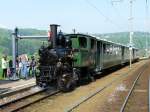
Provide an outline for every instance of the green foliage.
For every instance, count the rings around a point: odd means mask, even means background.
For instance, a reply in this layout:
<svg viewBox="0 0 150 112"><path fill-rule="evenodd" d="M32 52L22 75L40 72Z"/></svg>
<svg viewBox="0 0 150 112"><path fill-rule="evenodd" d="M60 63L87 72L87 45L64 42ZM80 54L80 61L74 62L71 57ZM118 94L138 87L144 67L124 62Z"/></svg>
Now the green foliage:
<svg viewBox="0 0 150 112"><path fill-rule="evenodd" d="M21 35L26 35L24 36L31 35L47 35L47 32L44 30L40 30L29 28L25 28L27 29L19 29L20 36Z"/></svg>
<svg viewBox="0 0 150 112"><path fill-rule="evenodd" d="M0 28L0 55L5 53L6 54L11 55L12 53L12 45L11 36L12 30ZM26 53L31 55L35 53L39 48L42 45L43 41L44 40L36 40L32 39L34 40L20 40L19 43L19 54L22 54ZM129 44L129 33L127 32L122 32L118 33L114 33L100 34L94 34L97 36L101 36L99 37L104 38L111 41L124 44L127 45ZM134 46L140 49L141 49L141 53L144 54L146 40L146 36L148 36L148 46L150 46L150 34L149 34L145 32L135 32L133 36L133 40ZM19 29L19 34L22 35L47 35L47 32L44 30L40 30L28 28L29 29Z"/></svg>
<svg viewBox="0 0 150 112"><path fill-rule="evenodd" d="M0 54L6 54L11 55L12 53L12 46L11 35L12 31L7 29L4 29L0 28ZM19 40L19 54L23 54L25 53L32 54L39 49L39 48L42 44L42 41L44 40L37 40L31 39L33 40ZM47 32L43 30L31 29L19 29L19 34L22 35L47 35Z"/></svg>
<svg viewBox="0 0 150 112"><path fill-rule="evenodd" d="M129 32L121 32L119 33L115 33L101 34L94 34L97 36L101 36L99 37L104 38L111 41L124 44L125 45L129 45ZM149 42L150 44L150 34L149 34L145 32L135 32L133 36L133 41L134 47L136 47L140 49L145 49L146 45L145 47L146 41L146 37L148 37L148 46L150 46Z"/></svg>
<svg viewBox="0 0 150 112"><path fill-rule="evenodd" d="M0 55L2 53L6 53L6 55L9 51L9 48L11 48L10 38L11 36L11 31L9 30L0 28Z"/></svg>
<svg viewBox="0 0 150 112"><path fill-rule="evenodd" d="M150 49L150 34L145 32L135 32L133 36L133 46L139 49L140 55L143 56L147 53L145 53L146 45L146 39L147 37L148 49ZM100 34L94 34L97 36L101 36L99 37L104 38L111 41L123 44L128 46L129 44L129 32L118 32L120 33L116 33Z"/></svg>

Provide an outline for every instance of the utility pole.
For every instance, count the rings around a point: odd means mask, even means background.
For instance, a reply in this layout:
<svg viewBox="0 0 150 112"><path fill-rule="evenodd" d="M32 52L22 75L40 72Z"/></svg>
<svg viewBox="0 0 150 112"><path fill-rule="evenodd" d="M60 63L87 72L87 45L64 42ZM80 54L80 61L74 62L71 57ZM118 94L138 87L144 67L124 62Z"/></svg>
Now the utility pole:
<svg viewBox="0 0 150 112"><path fill-rule="evenodd" d="M130 69L132 66L132 54L133 40L133 33L134 35L133 30L133 0L130 0L130 15L129 19L130 27L130 39L129 43L130 57Z"/></svg>
<svg viewBox="0 0 150 112"><path fill-rule="evenodd" d="M122 2L124 0L112 0L111 3L112 5L117 2Z"/></svg>
<svg viewBox="0 0 150 112"><path fill-rule="evenodd" d="M130 69L132 66L132 56L133 58L132 54L133 40L133 33L134 35L133 28L133 0L129 0L130 5L129 9L130 7L130 11L129 22L130 26L129 24L129 33L130 31L129 36L129 44L130 58ZM111 1L113 5L114 2L121 2L124 0L113 0Z"/></svg>
<svg viewBox="0 0 150 112"><path fill-rule="evenodd" d="M148 0L146 0L146 7L145 5L146 17L145 15L146 19L145 17L146 20L145 20L146 34L146 46L145 47L146 57L148 57L148 37L149 33L148 28L149 25L148 20L149 19L148 16Z"/></svg>

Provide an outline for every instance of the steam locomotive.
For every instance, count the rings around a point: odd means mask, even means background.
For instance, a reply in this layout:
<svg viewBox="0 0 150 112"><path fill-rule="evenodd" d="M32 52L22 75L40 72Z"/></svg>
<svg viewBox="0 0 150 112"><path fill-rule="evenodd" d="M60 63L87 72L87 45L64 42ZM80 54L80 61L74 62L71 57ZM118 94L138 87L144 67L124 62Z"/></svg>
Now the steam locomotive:
<svg viewBox="0 0 150 112"><path fill-rule="evenodd" d="M51 29L51 33L47 47L43 45L39 50L39 68L38 66L39 71L36 77L36 79L37 85L46 87L52 85L52 84L57 85L58 88L63 91L67 91L71 90L75 88L77 83L82 79L85 78L89 80L93 80L94 75L99 73L106 69L117 66L118 65L124 64L129 62L129 53L130 55L129 47L99 38L94 36L81 34L64 34L61 32L57 33L57 29L58 25L52 24L54 25L50 25ZM132 48L132 61L137 61L138 59L138 54L137 56L138 49L134 48Z"/></svg>

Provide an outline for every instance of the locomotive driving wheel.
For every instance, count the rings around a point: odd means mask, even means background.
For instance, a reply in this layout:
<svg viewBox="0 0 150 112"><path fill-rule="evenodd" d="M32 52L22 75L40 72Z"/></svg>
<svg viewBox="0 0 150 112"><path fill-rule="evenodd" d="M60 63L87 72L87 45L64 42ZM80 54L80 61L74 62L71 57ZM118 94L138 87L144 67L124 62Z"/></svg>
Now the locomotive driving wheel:
<svg viewBox="0 0 150 112"><path fill-rule="evenodd" d="M57 83L59 90L67 92L68 91L69 91L73 90L76 86L76 82L73 77L72 74L73 73L64 73L58 77L57 82Z"/></svg>

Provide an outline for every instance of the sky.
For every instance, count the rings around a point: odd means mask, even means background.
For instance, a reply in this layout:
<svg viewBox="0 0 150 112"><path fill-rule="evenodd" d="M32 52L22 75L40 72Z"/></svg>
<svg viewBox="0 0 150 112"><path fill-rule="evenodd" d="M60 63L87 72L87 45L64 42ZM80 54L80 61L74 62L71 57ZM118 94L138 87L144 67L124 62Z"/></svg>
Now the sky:
<svg viewBox="0 0 150 112"><path fill-rule="evenodd" d="M57 24L61 25L60 28L63 32L70 33L72 32L72 29L76 29L77 32L88 33L105 33L120 32L129 31L129 16L130 12L129 7L129 0L121 0L121 2L113 2L113 6L111 0L0 0L0 27L11 29L15 28L16 26L20 28L35 28L44 30L48 30L50 24ZM145 24L146 18L146 9L145 11L146 0L133 0L133 31L148 31L148 25ZM150 21L149 13L150 14L149 8L147 14ZM149 0L147 0L148 2L148 8L150 4Z"/></svg>

